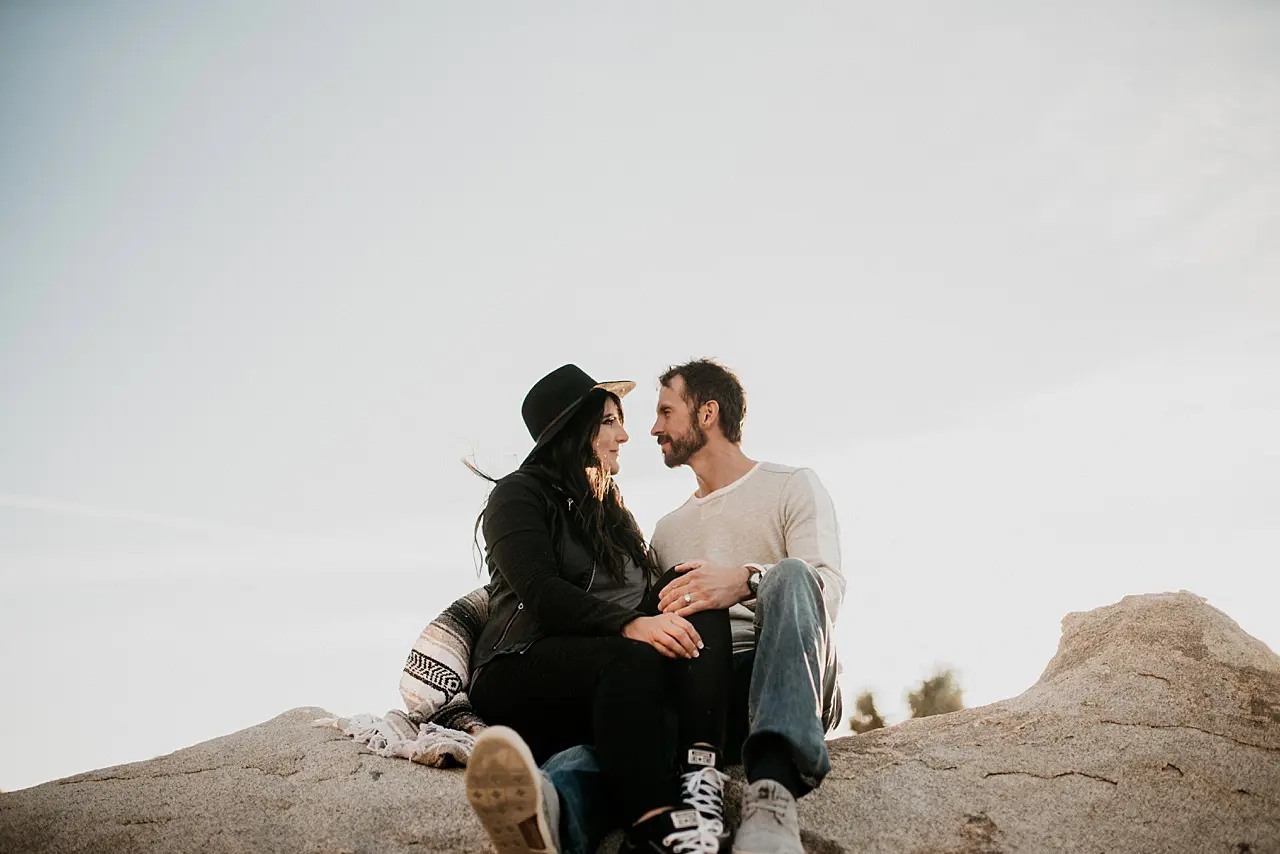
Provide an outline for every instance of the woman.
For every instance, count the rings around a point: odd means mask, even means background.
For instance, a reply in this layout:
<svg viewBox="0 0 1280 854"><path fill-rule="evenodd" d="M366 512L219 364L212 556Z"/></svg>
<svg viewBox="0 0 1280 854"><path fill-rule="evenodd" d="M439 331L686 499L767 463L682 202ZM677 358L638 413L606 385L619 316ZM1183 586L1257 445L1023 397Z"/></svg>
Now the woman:
<svg viewBox="0 0 1280 854"><path fill-rule="evenodd" d="M731 663L731 641L727 611L703 611L686 618L657 611L658 596L665 582L612 477L619 471L618 452L627 439L620 399L635 386L632 382L597 383L575 365L565 365L538 381L525 398L521 413L536 445L519 470L497 481L477 525L483 528L490 574L490 616L472 652L470 699L477 713L493 726L480 736L467 771L468 798L499 852L557 851L559 797L535 765L574 745L594 744L611 798L629 825L623 851L715 853L724 835L722 815L723 778L715 768L723 743Z"/></svg>

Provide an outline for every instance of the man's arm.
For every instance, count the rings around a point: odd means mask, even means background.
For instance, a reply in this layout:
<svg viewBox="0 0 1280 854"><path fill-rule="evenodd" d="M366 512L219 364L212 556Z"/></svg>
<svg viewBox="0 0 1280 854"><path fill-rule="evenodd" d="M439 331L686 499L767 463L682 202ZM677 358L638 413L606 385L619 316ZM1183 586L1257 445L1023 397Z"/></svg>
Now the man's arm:
<svg viewBox="0 0 1280 854"><path fill-rule="evenodd" d="M780 504L787 557L803 560L817 572L823 589L823 596L829 617L834 623L845 595L846 581L842 571L839 528L833 503L828 493L812 469L802 468L791 475L783 489Z"/></svg>
<svg viewBox="0 0 1280 854"><path fill-rule="evenodd" d="M784 550L787 557L803 560L817 572L829 618L834 622L845 595L846 582L842 572L838 525L830 496L812 470L802 467L789 477L780 495L778 511L784 536ZM755 608L747 583L750 566L759 566L766 574L774 564L748 564L741 566L717 566L705 560L690 560L676 567L687 575L671 584L663 592L659 605L662 611L683 616L706 609L725 608L740 602L750 608ZM686 592L692 597L688 603L682 599Z"/></svg>
<svg viewBox="0 0 1280 854"><path fill-rule="evenodd" d="M717 567L704 560L689 560L674 567L686 575L671 582L662 592L658 605L660 611L685 617L697 611L728 608L748 597L749 593L746 583L748 573L745 567ZM668 517L663 517L655 527L652 543L660 572L672 568L673 550L668 548L665 524ZM683 597L687 594L691 597L687 603Z"/></svg>

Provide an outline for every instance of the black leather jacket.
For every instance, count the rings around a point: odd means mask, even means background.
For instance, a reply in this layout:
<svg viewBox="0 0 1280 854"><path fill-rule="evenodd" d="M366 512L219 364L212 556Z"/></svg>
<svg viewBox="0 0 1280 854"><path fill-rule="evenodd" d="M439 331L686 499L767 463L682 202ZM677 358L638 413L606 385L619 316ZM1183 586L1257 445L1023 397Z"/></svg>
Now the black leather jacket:
<svg viewBox="0 0 1280 854"><path fill-rule="evenodd" d="M530 470L521 469L501 479L493 490L484 514L483 527L491 580L486 586L490 594L489 616L473 648L470 663L473 675L486 663L497 655L523 652L537 640L547 635L617 635L625 624L641 613L598 598L590 593L597 567L590 551L582 541L570 516L568 496Z"/></svg>

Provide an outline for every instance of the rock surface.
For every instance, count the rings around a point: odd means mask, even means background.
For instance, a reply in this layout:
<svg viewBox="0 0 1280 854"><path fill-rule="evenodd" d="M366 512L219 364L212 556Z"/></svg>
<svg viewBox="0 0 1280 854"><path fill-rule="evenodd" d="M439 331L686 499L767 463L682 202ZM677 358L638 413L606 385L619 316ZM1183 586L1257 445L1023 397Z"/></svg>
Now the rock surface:
<svg viewBox="0 0 1280 854"><path fill-rule="evenodd" d="M800 803L807 851L912 854L991 854L1052 851L1280 854L1280 657L1199 598L1184 592L1128 597L1117 604L1065 617L1059 650L1033 688L1010 700L829 742L834 770L823 786ZM0 796L0 852L250 851L357 852L484 852L489 846L463 799L461 771L440 771L366 754L339 733L308 725L327 711L301 707L257 726L152 760L91 772Z"/></svg>

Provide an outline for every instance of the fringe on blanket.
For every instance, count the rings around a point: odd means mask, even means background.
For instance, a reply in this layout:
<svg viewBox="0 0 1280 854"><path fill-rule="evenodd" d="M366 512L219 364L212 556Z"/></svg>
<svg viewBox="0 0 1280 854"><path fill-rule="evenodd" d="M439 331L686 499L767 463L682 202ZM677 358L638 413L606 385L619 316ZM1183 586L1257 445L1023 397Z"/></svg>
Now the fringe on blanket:
<svg viewBox="0 0 1280 854"><path fill-rule="evenodd" d="M465 731L449 728L436 723L414 723L404 711L391 710L382 718L364 712L347 718L323 718L313 722L313 726L334 728L368 747L371 752L387 758L401 758L432 767L445 768L466 766L475 744L475 736Z"/></svg>

